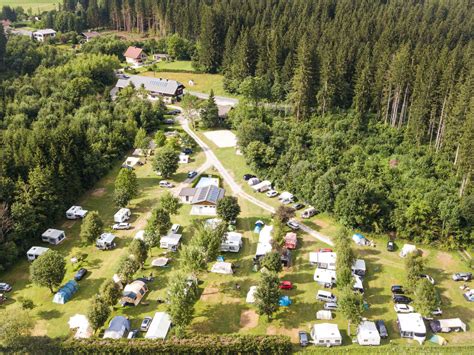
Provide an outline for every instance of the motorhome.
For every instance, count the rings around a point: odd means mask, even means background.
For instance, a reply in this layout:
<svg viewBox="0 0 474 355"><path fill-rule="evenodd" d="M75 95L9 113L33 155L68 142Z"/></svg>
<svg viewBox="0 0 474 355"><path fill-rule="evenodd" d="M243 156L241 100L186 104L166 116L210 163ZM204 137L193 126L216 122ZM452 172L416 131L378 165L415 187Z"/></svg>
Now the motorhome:
<svg viewBox="0 0 474 355"><path fill-rule="evenodd" d="M317 210L315 208L311 207L309 208L308 208L302 212L301 217L305 219L309 218L317 214Z"/></svg>
<svg viewBox="0 0 474 355"><path fill-rule="evenodd" d="M33 246L33 247L29 249L27 253L27 257L29 261L33 261L37 259L40 256L49 250L49 248L40 247L36 246Z"/></svg>
<svg viewBox="0 0 474 355"><path fill-rule="evenodd" d="M43 242L46 242L53 245L56 245L63 241L66 237L64 231L50 228L43 233L41 237Z"/></svg>
<svg viewBox="0 0 474 355"><path fill-rule="evenodd" d="M226 232L220 246L220 251L225 252L239 252L243 244L242 241L242 235L241 233L233 232Z"/></svg>
<svg viewBox="0 0 474 355"><path fill-rule="evenodd" d="M112 234L110 233L104 233L97 239L96 243L96 247L101 250L108 250L113 249L116 247L116 243L114 241L116 237Z"/></svg>
<svg viewBox="0 0 474 355"><path fill-rule="evenodd" d="M80 206L71 206L66 212L66 218L72 220L78 219L80 218L84 218L88 212L89 211L85 210Z"/></svg>
<svg viewBox="0 0 474 355"><path fill-rule="evenodd" d="M114 216L114 222L119 223L124 222L130 219L131 213L130 209L126 208L121 208Z"/></svg>

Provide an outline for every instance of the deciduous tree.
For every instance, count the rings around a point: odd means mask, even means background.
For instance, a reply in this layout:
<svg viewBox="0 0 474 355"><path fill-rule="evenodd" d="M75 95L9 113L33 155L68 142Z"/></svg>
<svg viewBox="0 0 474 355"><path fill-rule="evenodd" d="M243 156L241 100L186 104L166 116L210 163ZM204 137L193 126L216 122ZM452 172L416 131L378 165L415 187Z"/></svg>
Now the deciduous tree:
<svg viewBox="0 0 474 355"><path fill-rule="evenodd" d="M137 177L134 170L128 169L121 169L116 179L115 183L114 200L116 204L120 207L126 207L130 201L132 199L137 196L138 192L138 182Z"/></svg>
<svg viewBox="0 0 474 355"><path fill-rule="evenodd" d="M237 198L233 196L225 196L217 202L217 215L221 218L228 223L235 220L241 211Z"/></svg>
<svg viewBox="0 0 474 355"><path fill-rule="evenodd" d="M273 251L264 255L264 257L262 258L260 263L261 267L264 267L270 271L274 273L279 273L282 269L282 264L281 260L280 253L275 251Z"/></svg>
<svg viewBox="0 0 474 355"><path fill-rule="evenodd" d="M0 323L0 342L6 346L13 346L19 342L22 338L27 337L31 334L34 324L33 318L29 315L26 311L17 309L9 309L2 311L2 320Z"/></svg>
<svg viewBox="0 0 474 355"><path fill-rule="evenodd" d="M60 285L64 277L66 270L66 263L63 257L56 250L49 250L37 258L30 266L30 279L35 284L42 287L48 287L52 294L54 292L53 288Z"/></svg>
<svg viewBox="0 0 474 355"><path fill-rule="evenodd" d="M279 287L280 282L278 277L276 273L267 272L269 273L262 273L255 296L255 305L256 305L258 314L263 315L267 315L268 319L270 320L272 316L279 308L279 301L281 293Z"/></svg>
<svg viewBox="0 0 474 355"><path fill-rule="evenodd" d="M111 310L109 306L106 301L99 296L95 296L91 302L87 312L87 315L90 325L95 332L102 327L105 323L109 316L110 316Z"/></svg>
<svg viewBox="0 0 474 355"><path fill-rule="evenodd" d="M103 230L104 224L97 211L89 211L86 216L85 216L81 225L80 236L81 240L86 244L93 244L101 234Z"/></svg>
<svg viewBox="0 0 474 355"><path fill-rule="evenodd" d="M117 303L121 296L121 291L117 285L113 280L109 279L102 283L99 292L100 298L108 305L112 307Z"/></svg>
<svg viewBox="0 0 474 355"><path fill-rule="evenodd" d="M350 330L351 324L357 326L360 322L362 313L364 309L362 296L358 293L353 292L351 286L346 286L342 291L339 298L338 302L338 306L341 312L348 321L348 333L350 336Z"/></svg>
<svg viewBox="0 0 474 355"><path fill-rule="evenodd" d="M177 152L172 147L168 146L163 146L165 147L160 148L155 151L155 155L154 159L152 163L154 170L160 173L163 178L169 178L177 171L178 167L179 158Z"/></svg>
<svg viewBox="0 0 474 355"><path fill-rule="evenodd" d="M171 215L176 215L181 207L182 205L179 199L168 192L166 192L160 197L159 202L159 204L163 210L167 212Z"/></svg>

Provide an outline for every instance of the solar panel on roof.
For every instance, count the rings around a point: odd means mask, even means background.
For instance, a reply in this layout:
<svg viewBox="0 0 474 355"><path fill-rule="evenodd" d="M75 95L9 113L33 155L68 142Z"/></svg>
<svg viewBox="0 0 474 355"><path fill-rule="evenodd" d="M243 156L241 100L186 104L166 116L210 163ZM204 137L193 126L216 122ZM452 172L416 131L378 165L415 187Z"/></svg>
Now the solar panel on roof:
<svg viewBox="0 0 474 355"><path fill-rule="evenodd" d="M209 199L208 197L209 201L211 201L216 202L219 195L219 189L212 186L211 190L210 188Z"/></svg>

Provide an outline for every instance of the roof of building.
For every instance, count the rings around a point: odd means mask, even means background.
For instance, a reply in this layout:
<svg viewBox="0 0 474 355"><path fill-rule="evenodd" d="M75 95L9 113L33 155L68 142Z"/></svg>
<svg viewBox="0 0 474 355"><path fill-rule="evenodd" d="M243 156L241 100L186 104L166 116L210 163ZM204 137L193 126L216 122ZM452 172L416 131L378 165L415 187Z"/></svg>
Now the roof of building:
<svg viewBox="0 0 474 355"><path fill-rule="evenodd" d="M63 232L65 231L49 228L51 229L47 229L42 235L43 237L52 238L58 238L65 233Z"/></svg>
<svg viewBox="0 0 474 355"><path fill-rule="evenodd" d="M96 37L100 35L100 33L95 31L86 31L88 32L83 32L82 35L87 38L87 39Z"/></svg>
<svg viewBox="0 0 474 355"><path fill-rule="evenodd" d="M130 46L129 46L124 54L125 57L128 58L136 59L139 58L139 57L143 51L143 49L138 47Z"/></svg>
<svg viewBox="0 0 474 355"><path fill-rule="evenodd" d="M169 95L175 95L176 91L182 86L184 89L184 85L177 81L168 79L147 77L145 76L133 75L128 78L124 79L119 79L115 87L124 88L132 84L137 88L144 87L147 91L159 93Z"/></svg>
<svg viewBox="0 0 474 355"><path fill-rule="evenodd" d="M55 30L51 29L42 29L32 32L35 34L40 34L44 35L51 34L55 34L56 32Z"/></svg>
<svg viewBox="0 0 474 355"><path fill-rule="evenodd" d="M225 190L221 188L211 185L205 187L197 189L193 197L192 204L199 204L205 202L211 203L216 205L218 201L224 197Z"/></svg>

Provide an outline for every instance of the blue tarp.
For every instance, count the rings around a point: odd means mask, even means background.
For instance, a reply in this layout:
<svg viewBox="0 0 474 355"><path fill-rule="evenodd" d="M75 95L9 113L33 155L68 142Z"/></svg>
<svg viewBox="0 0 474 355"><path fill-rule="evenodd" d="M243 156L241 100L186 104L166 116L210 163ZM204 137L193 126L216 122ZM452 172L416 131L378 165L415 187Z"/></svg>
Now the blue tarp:
<svg viewBox="0 0 474 355"><path fill-rule="evenodd" d="M279 300L279 305L285 307L287 307L291 305L292 303L291 299L287 296L281 296Z"/></svg>
<svg viewBox="0 0 474 355"><path fill-rule="evenodd" d="M78 289L78 285L76 281L72 280L70 280L62 287L61 287L55 295L53 299L53 303L62 304L64 304L70 300L74 294Z"/></svg>

